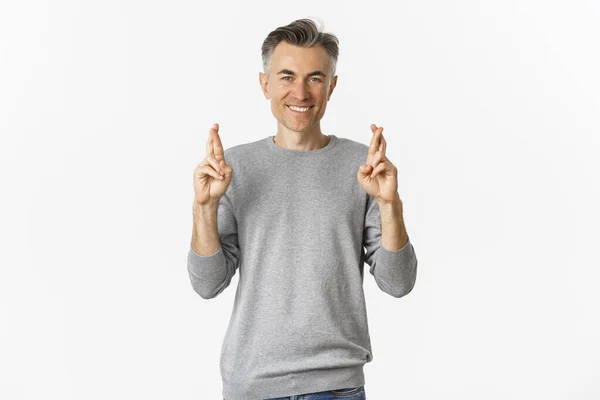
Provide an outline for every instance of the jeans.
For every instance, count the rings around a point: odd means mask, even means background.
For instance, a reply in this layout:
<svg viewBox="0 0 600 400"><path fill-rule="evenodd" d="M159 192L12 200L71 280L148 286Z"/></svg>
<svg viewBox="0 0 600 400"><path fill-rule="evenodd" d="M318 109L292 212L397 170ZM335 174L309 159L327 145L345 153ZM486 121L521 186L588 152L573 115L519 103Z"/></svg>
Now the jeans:
<svg viewBox="0 0 600 400"><path fill-rule="evenodd" d="M364 386L359 386L361 387L339 389L313 393L304 394L278 398L266 399L264 400L366 400L366 394Z"/></svg>

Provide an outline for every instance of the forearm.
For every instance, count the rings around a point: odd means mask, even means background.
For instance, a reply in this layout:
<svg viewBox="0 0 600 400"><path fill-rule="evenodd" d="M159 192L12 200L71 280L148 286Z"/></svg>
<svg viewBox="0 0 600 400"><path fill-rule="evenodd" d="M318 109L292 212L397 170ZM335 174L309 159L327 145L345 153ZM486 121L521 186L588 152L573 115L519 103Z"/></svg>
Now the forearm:
<svg viewBox="0 0 600 400"><path fill-rule="evenodd" d="M193 205L193 227L191 245L193 251L202 256L208 256L214 254L219 250L220 244L217 226L217 221L218 203L210 203L206 205L199 205L195 203Z"/></svg>
<svg viewBox="0 0 600 400"><path fill-rule="evenodd" d="M402 248L408 243L408 235L404 224L403 215L403 206L398 194L397 197L393 202L378 202L380 212L381 224L381 244L387 251L394 251Z"/></svg>

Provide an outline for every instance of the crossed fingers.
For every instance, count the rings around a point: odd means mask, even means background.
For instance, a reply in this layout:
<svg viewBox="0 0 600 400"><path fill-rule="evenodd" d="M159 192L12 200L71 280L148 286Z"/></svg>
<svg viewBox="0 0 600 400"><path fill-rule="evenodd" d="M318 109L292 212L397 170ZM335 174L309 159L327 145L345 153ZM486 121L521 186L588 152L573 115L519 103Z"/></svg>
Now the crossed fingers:
<svg viewBox="0 0 600 400"><path fill-rule="evenodd" d="M371 124L371 128L373 135L369 146L367 160L367 164L371 165L373 169L370 177L374 177L378 173L385 168L384 164L378 165L383 161L387 160L386 154L386 150L387 144L384 138L382 132L384 127L378 127L374 124Z"/></svg>
<svg viewBox="0 0 600 400"><path fill-rule="evenodd" d="M206 162L211 165L214 169L222 175L224 175L224 171L223 168L225 167L224 156L224 151L220 137L218 133L219 126L216 122L209 131L209 136L206 143Z"/></svg>

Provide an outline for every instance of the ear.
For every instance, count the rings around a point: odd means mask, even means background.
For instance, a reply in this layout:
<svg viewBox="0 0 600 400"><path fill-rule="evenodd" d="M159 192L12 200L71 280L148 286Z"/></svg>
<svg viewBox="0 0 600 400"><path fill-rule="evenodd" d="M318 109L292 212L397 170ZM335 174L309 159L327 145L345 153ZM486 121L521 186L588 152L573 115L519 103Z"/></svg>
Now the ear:
<svg viewBox="0 0 600 400"><path fill-rule="evenodd" d="M268 76L261 72L259 72L259 82L261 86L262 91L266 99L270 99L271 97L268 91Z"/></svg>
<svg viewBox="0 0 600 400"><path fill-rule="evenodd" d="M330 85L329 92L328 91L328 96L327 100L329 101L335 87L336 87L337 81L338 76L336 74L333 79Z"/></svg>

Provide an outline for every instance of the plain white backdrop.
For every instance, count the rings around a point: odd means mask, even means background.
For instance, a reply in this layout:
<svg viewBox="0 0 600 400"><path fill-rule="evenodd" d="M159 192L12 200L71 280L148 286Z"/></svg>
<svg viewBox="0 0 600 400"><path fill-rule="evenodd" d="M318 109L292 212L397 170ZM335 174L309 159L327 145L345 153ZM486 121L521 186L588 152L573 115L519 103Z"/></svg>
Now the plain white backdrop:
<svg viewBox="0 0 600 400"><path fill-rule="evenodd" d="M379 290L368 272L364 281L374 359L364 367L368 400L401 399L421 400L600 399L599 236L600 58L598 49L600 6L597 1L473 1L263 2L127 1L6 1L0 4L0 399L33 399L221 399L220 349L231 311L238 275L218 298L204 301L191 288L186 264L192 229L193 170L204 157L209 127L217 121L225 148L276 134L276 122L259 88L260 47L268 32L299 18L314 17L339 38L338 84L322 121L323 132L369 144L371 123L384 126L389 157L399 171L399 192L404 204L404 219L419 260L417 284L408 296L397 300Z"/></svg>

